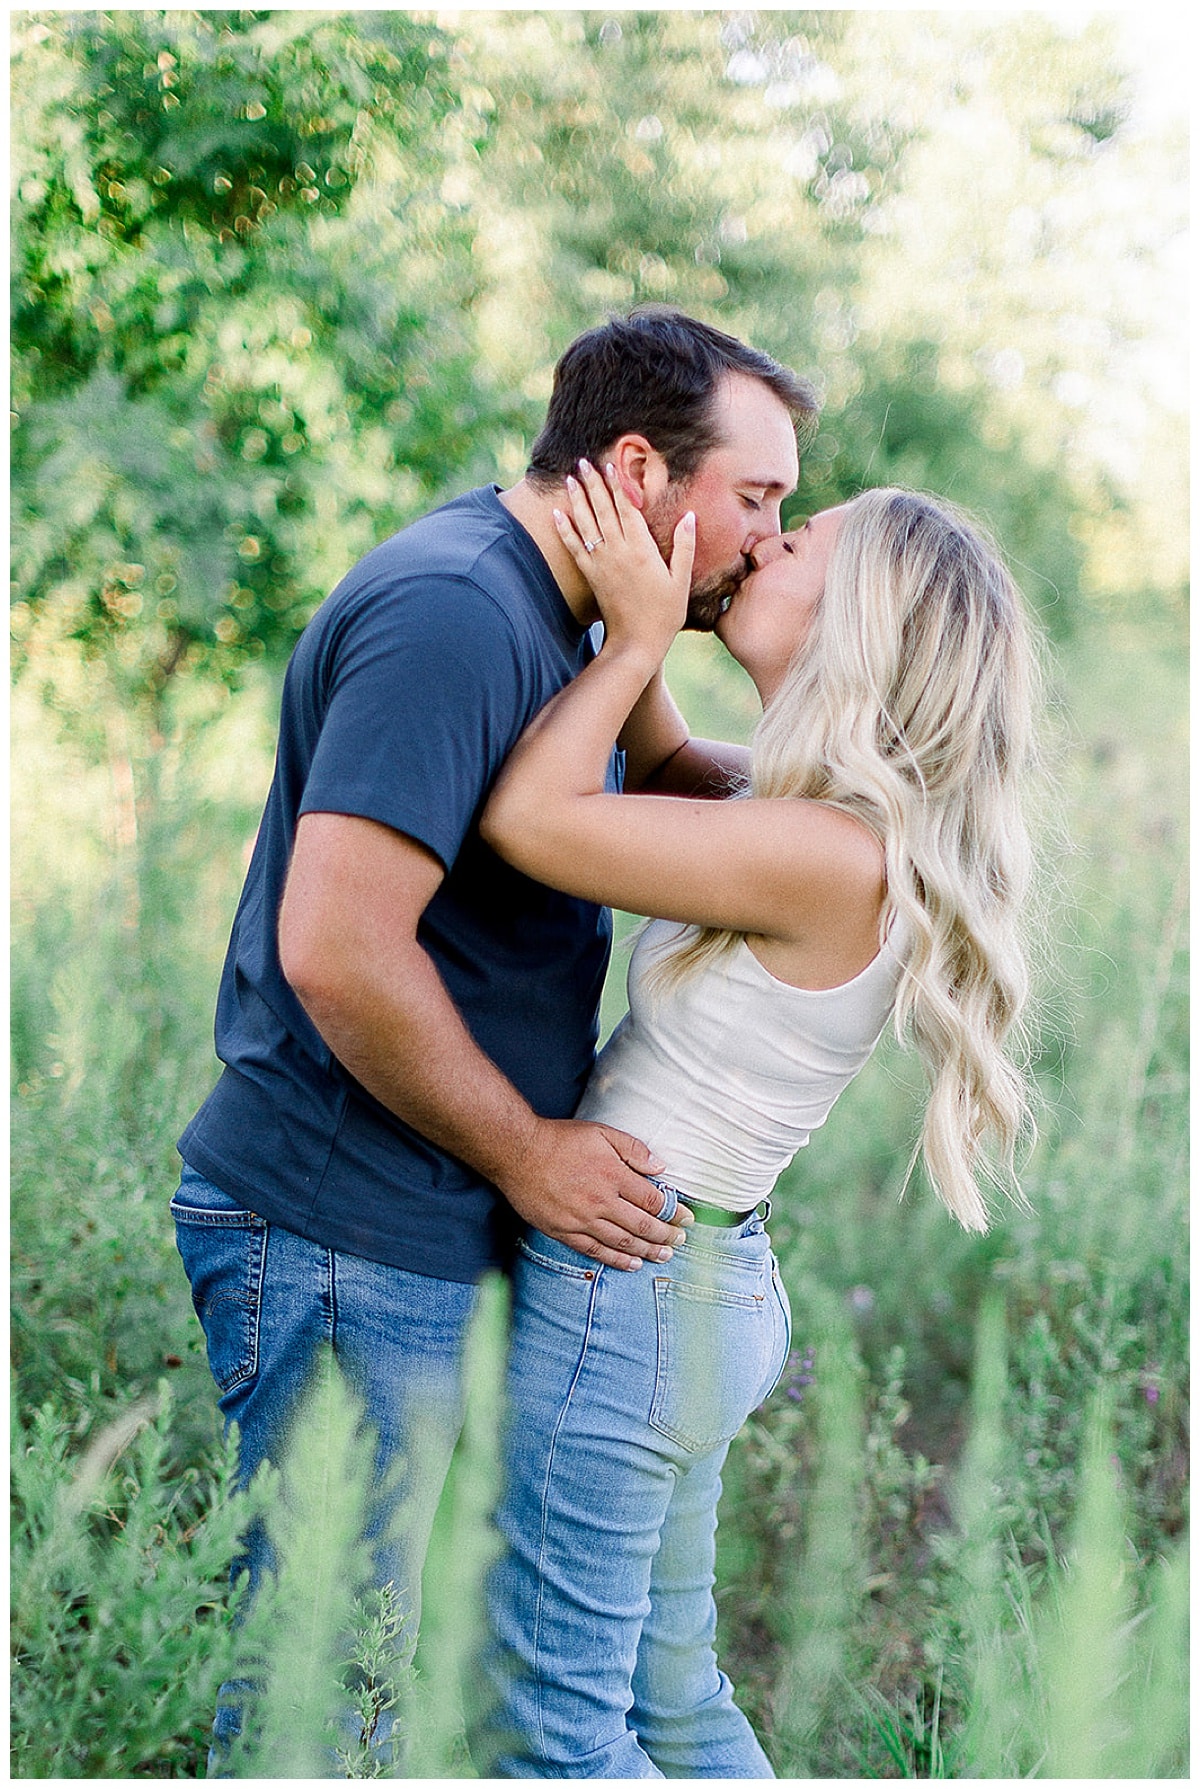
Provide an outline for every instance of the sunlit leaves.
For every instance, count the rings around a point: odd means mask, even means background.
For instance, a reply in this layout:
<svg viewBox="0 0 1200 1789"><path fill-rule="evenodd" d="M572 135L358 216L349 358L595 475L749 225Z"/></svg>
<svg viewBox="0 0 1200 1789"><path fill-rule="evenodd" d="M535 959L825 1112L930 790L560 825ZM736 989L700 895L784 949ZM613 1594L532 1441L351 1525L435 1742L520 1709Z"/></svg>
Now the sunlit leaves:
<svg viewBox="0 0 1200 1789"><path fill-rule="evenodd" d="M397 12L354 21L319 14L73 14L18 32L15 77L20 102L13 309L18 591L27 616L57 608L60 629L106 655L129 696L153 695L181 665L229 676L246 656L285 651L316 604L358 554L422 507L474 450L483 408L464 313L474 289L470 229L440 202L460 101L440 28ZM156 601L114 600L107 566L144 561ZM438 366L443 388L433 403L429 367Z"/></svg>
<svg viewBox="0 0 1200 1789"><path fill-rule="evenodd" d="M1174 225L1170 193L1143 190L1126 146L1129 94L1103 20L1073 32L1038 14L986 19L847 12L259 12L22 14L14 32L13 455L21 642L60 610L58 630L117 657L130 694L162 688L162 665L229 677L253 654L279 660L307 615L357 555L439 497L476 480L519 478L560 351L610 310L647 300L676 303L757 343L815 380L826 402L822 430L805 456L798 511L891 477L944 490L990 516L1037 602L1058 622L1075 612L1081 567L1110 586L1129 563L1181 564L1178 531L1133 523L1111 496L1163 434L1138 400L1130 346L1157 286L1152 270ZM147 565L142 606L105 596L108 565ZM159 575L176 579L170 593L145 597Z"/></svg>

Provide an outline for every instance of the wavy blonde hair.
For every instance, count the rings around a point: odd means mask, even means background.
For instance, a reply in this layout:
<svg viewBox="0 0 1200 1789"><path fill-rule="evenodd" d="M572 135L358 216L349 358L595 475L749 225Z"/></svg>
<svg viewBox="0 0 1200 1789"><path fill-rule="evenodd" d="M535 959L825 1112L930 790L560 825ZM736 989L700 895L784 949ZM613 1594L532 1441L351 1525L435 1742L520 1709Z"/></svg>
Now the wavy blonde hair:
<svg viewBox="0 0 1200 1789"><path fill-rule="evenodd" d="M888 895L880 935L899 917L905 964L895 1008L895 1035L917 1048L930 1089L918 1148L938 1196L967 1230L986 1231L989 1214L978 1181L1003 1187L1020 1204L1014 1157L1020 1141L1035 1136L1024 1013L1030 981L1024 933L1034 860L1022 796L1035 760L1035 725L1040 681L1035 643L1020 594L992 542L978 525L945 501L888 487L867 492L847 503L813 624L753 735L749 795L823 800L860 818L884 846ZM672 981L733 946L741 934L705 929L689 937L662 965Z"/></svg>

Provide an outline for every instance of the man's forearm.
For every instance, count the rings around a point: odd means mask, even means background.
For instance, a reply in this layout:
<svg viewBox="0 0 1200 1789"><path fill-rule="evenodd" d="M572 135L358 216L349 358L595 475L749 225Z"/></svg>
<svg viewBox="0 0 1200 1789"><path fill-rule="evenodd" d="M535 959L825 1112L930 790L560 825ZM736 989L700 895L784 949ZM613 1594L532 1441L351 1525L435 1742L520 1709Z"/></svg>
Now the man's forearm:
<svg viewBox="0 0 1200 1789"><path fill-rule="evenodd" d="M634 1267L643 1256L661 1259L679 1232L650 1215L662 1200L644 1176L658 1171L644 1145L604 1126L539 1116L474 1039L417 935L419 918L443 880L442 865L427 848L381 824L352 816L317 812L301 817L279 920L279 950L284 974L311 1020L339 1061L376 1099L424 1136L500 1188L521 1217L595 1259L620 1268Z"/></svg>
<svg viewBox="0 0 1200 1789"><path fill-rule="evenodd" d="M376 969L348 979L344 969L331 979L337 987L298 990L309 1015L338 1060L375 1098L429 1140L454 1155L501 1188L519 1176L522 1161L534 1146L540 1120L514 1086L475 1042L426 951L416 942L395 957L385 974Z"/></svg>
<svg viewBox="0 0 1200 1789"><path fill-rule="evenodd" d="M626 787L628 791L700 797L722 798L749 778L749 748L731 743L693 738L661 672L648 685L622 731L619 742L626 753Z"/></svg>
<svg viewBox="0 0 1200 1789"><path fill-rule="evenodd" d="M429 957L417 946L392 960L401 977L392 985L360 982L332 1002L309 998L305 1006L339 1060L379 1100L428 1139L465 1162L499 1188L522 1218L594 1259L620 1269L636 1269L644 1258L667 1260L682 1231L655 1218L661 1195L644 1177L662 1168L641 1142L597 1124L540 1118L472 1039Z"/></svg>
<svg viewBox="0 0 1200 1789"><path fill-rule="evenodd" d="M701 798L723 798L748 782L750 767L750 748L733 743L690 737L641 784L641 792Z"/></svg>

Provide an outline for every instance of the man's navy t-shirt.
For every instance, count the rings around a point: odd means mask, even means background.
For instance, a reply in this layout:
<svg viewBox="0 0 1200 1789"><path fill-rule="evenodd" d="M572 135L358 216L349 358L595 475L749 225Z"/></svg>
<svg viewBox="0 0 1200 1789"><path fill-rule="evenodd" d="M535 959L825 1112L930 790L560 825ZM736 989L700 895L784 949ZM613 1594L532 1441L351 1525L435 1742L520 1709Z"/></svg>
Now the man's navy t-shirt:
<svg viewBox="0 0 1200 1789"><path fill-rule="evenodd" d="M277 916L298 818L305 812L335 812L383 822L429 847L447 870L417 933L476 1041L541 1116L557 1118L572 1114L592 1064L600 992L612 937L609 912L542 887L504 864L479 839L475 822L501 764L530 718L594 655L589 635L575 620L532 539L487 488L467 493L368 553L323 604L296 647L285 680L275 774L232 933L218 1000L215 1041L225 1072L179 1142L185 1160L249 1210L322 1244L435 1277L468 1282L507 1257L515 1218L493 1187L468 1166L436 1147L378 1102L332 1056L282 975L276 942Z"/></svg>

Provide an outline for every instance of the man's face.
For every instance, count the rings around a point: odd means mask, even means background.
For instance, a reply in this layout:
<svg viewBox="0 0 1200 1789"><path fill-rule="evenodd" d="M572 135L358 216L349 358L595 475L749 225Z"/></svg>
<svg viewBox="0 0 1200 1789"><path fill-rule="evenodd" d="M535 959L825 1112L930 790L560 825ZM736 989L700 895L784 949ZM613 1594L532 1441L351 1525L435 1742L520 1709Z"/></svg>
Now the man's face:
<svg viewBox="0 0 1200 1789"><path fill-rule="evenodd" d="M720 438L689 480L670 485L657 501L647 506L646 519L664 556L669 556L674 528L686 510L693 509L697 519L697 543L686 629L710 632L751 567L749 555L760 541L780 533L780 504L797 486L799 466L794 424L785 405L764 383L748 375L732 374L721 382L713 402Z"/></svg>

